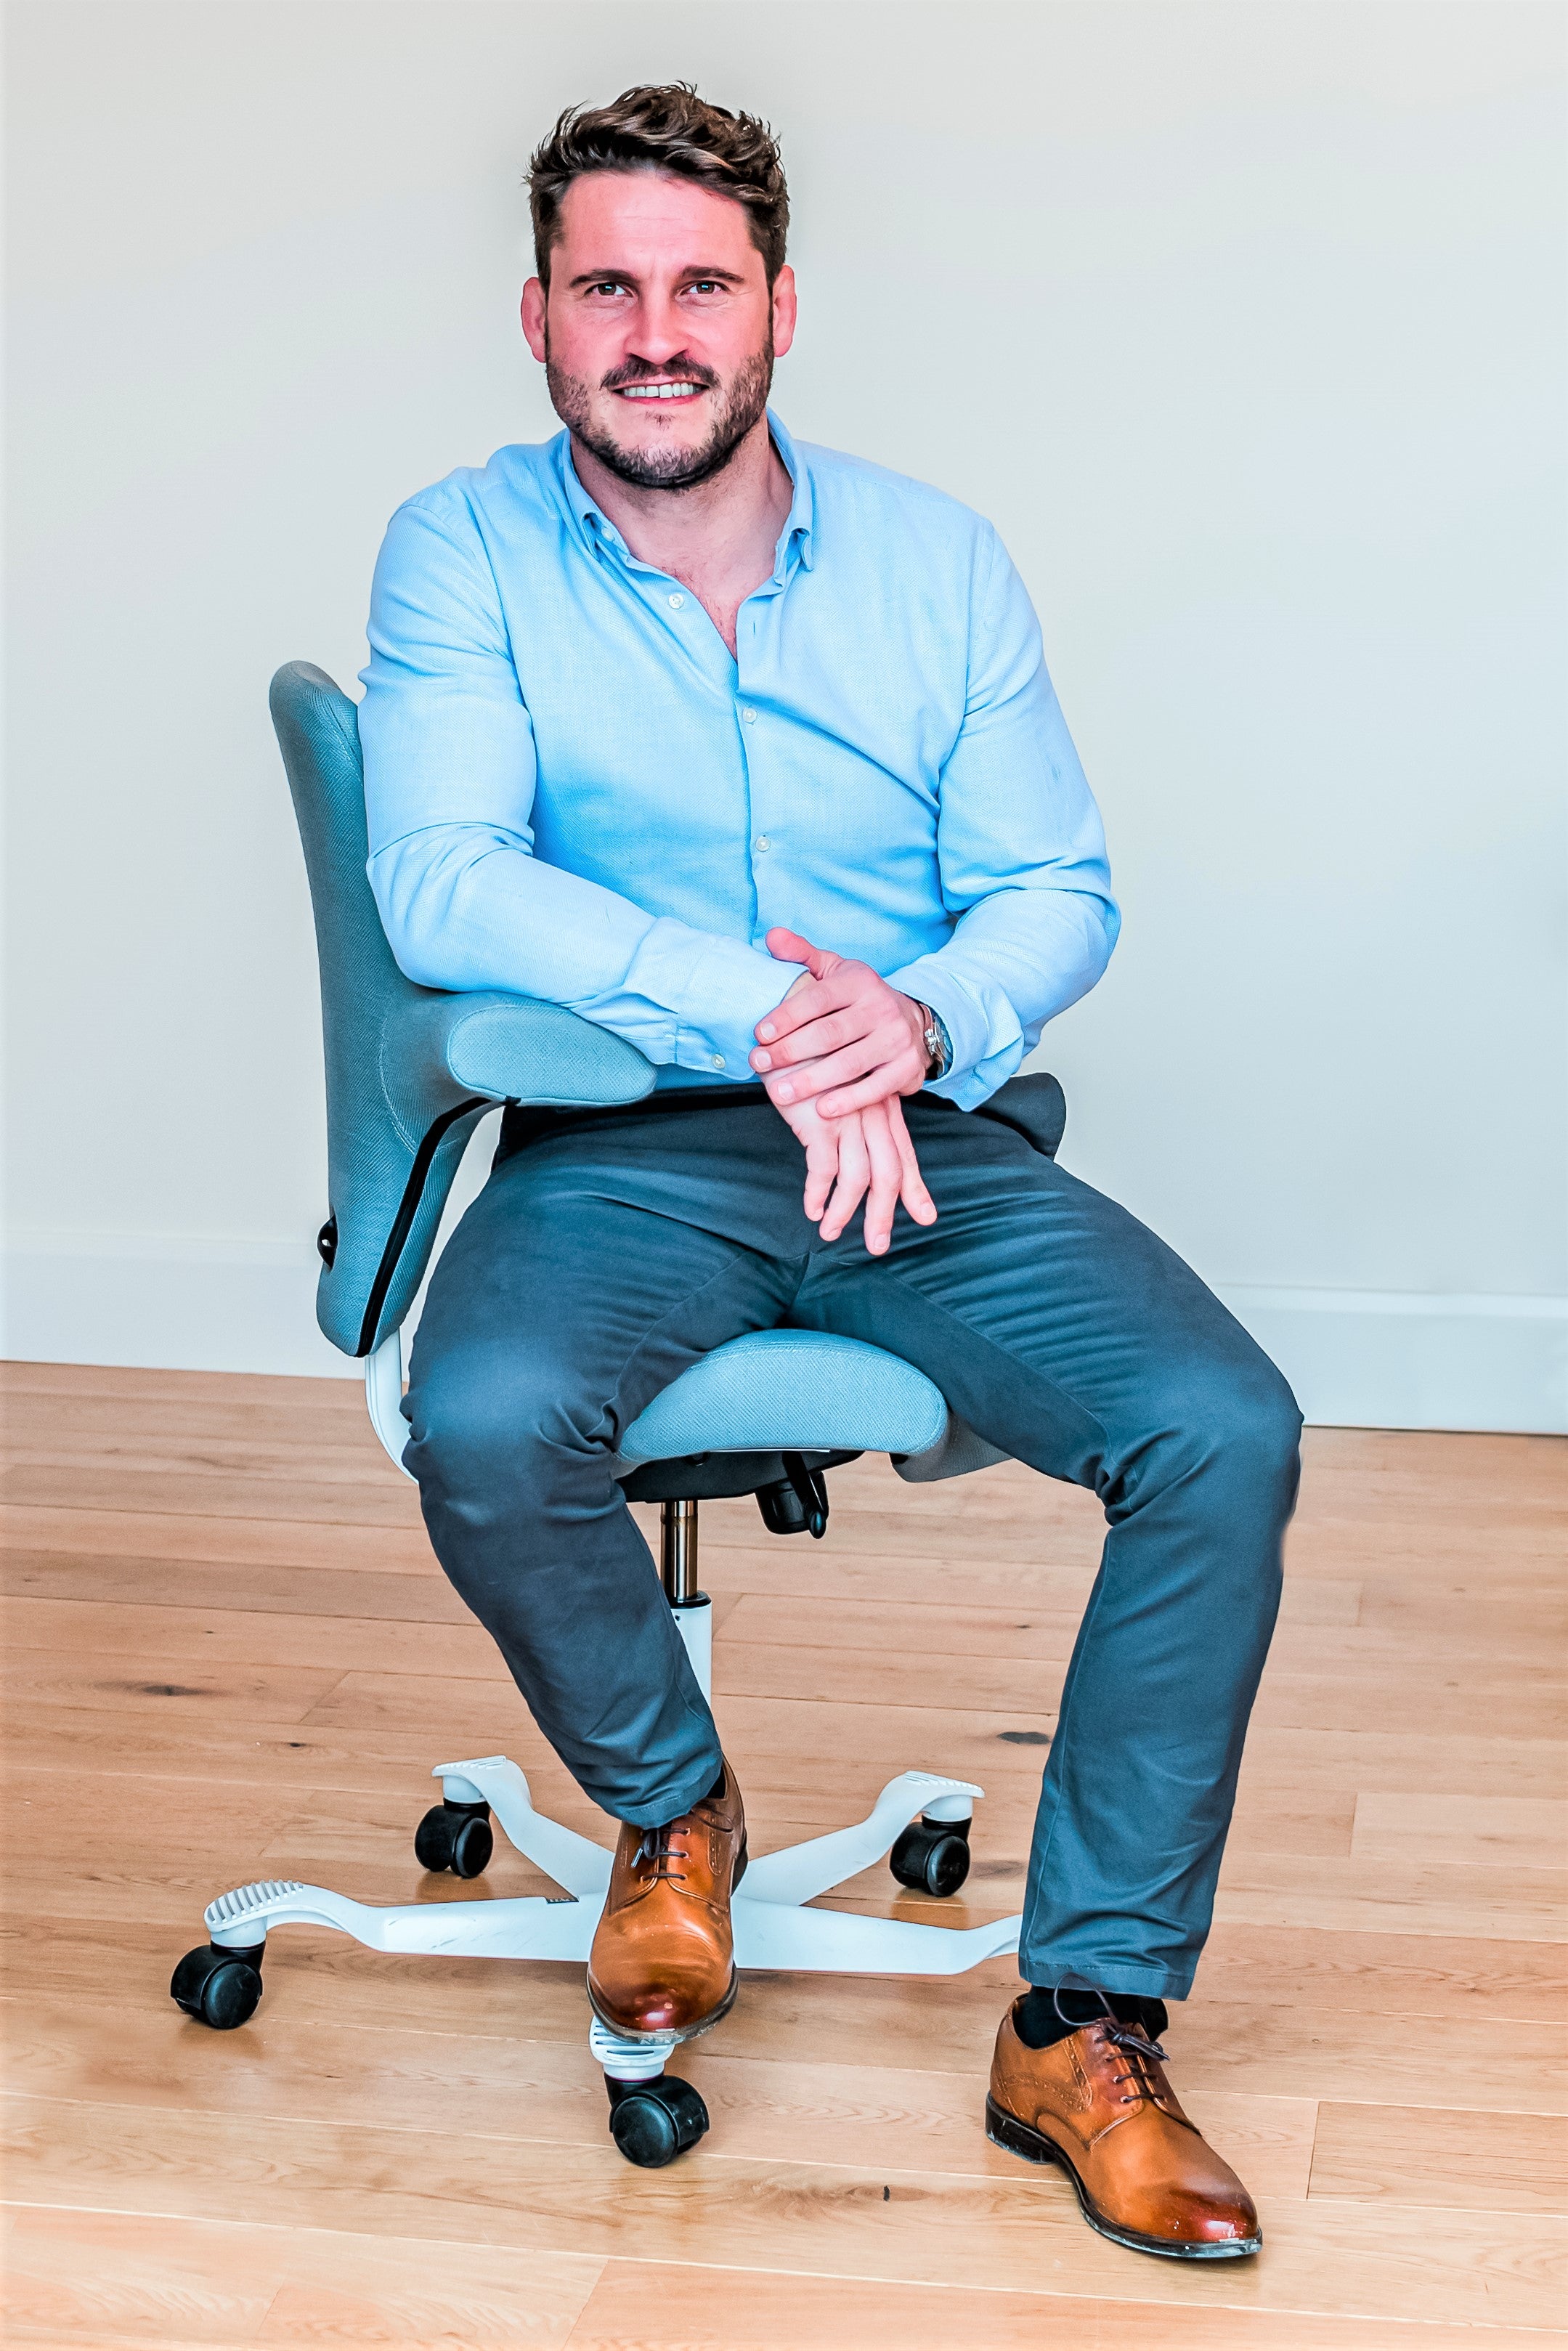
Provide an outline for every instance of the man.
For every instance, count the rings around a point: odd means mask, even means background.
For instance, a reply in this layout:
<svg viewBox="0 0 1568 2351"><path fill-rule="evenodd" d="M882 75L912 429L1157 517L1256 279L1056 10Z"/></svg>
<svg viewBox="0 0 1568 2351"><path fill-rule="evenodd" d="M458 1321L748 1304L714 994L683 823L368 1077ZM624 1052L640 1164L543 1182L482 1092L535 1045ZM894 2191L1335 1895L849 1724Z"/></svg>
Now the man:
<svg viewBox="0 0 1568 2351"><path fill-rule="evenodd" d="M1181 2115L1161 2066L1166 1999L1185 1997L1206 1935L1246 1725L1277 1609L1281 1535L1295 1496L1299 1415L1280 1375L1186 1267L1145 1229L977 1109L1017 1070L1048 1019L1095 984L1116 935L1101 825L1048 680L1030 603L991 527L936 491L789 438L766 402L796 320L784 173L766 127L672 86L562 116L530 169L538 273L523 292L522 328L567 431L447 478L395 516L377 569L361 721L376 898L402 968L436 988L498 987L562 1003L633 1042L659 1070L647 1103L504 1133L493 1175L439 1261L413 1358L407 1458L443 1566L497 1640L537 1719L580 1784L623 1825L588 1976L594 2009L617 2033L686 2038L715 2024L735 1996L728 1901L746 1860L742 1798L611 1468L622 1429L700 1354L745 1332L789 1322L875 1343L924 1369L974 1430L1044 1473L1094 1488L1111 1531L1063 1693L1035 1835L1019 1952L1029 1988L1001 2022L987 2112L991 2137L1031 2160L1064 2163L1092 2225L1137 2250L1187 2258L1245 2256L1261 2241L1246 2189ZM929 360L913 346L889 356L888 384Z"/></svg>

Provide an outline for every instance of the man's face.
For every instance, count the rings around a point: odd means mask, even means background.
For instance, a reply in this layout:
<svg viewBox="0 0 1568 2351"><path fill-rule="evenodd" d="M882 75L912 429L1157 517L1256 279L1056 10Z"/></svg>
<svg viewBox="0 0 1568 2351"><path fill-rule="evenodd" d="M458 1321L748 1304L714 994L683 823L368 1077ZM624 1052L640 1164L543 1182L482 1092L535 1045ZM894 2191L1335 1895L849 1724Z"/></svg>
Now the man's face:
<svg viewBox="0 0 1568 2351"><path fill-rule="evenodd" d="M589 172L570 183L562 202L548 298L538 277L528 281L521 319L532 354L545 363L551 400L563 423L612 472L638 487L685 490L718 472L765 412L775 356L789 349L795 315L792 272L783 268L770 295L743 205L683 179L642 171Z"/></svg>

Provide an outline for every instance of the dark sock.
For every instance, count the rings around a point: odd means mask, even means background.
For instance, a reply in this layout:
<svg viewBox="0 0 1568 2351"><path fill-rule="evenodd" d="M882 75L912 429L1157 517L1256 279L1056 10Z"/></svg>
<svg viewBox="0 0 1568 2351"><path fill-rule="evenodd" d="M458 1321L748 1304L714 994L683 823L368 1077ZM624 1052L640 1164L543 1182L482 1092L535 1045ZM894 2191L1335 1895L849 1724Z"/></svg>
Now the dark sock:
<svg viewBox="0 0 1568 2351"><path fill-rule="evenodd" d="M1031 1987L1013 2012L1014 2028L1027 2047L1039 2050L1048 2048L1105 2014L1105 2006L1096 1994L1073 1986L1056 1991L1051 1987ZM1112 1991L1106 1995L1119 2022L1134 2027L1151 2040L1158 2040L1169 2024L1165 2002L1146 1996Z"/></svg>
<svg viewBox="0 0 1568 2351"><path fill-rule="evenodd" d="M727 1767L721 1764L719 1774L713 1784L699 1802L709 1802L716 1800L722 1796L725 1791L727 1782Z"/></svg>

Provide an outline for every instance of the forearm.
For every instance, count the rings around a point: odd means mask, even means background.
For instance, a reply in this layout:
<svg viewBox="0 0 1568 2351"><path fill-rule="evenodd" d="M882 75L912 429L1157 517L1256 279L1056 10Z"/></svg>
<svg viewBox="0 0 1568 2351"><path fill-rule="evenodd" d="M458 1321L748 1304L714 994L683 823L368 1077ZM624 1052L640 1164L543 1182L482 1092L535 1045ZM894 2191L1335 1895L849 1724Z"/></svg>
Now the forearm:
<svg viewBox="0 0 1568 2351"><path fill-rule="evenodd" d="M755 1025L777 1002L799 970L737 941L646 912L618 893L538 860L517 837L497 826L449 824L413 832L382 847L368 867L386 935L402 969L422 986L447 989L500 988L565 1006L632 1043L653 1062L745 1079Z"/></svg>

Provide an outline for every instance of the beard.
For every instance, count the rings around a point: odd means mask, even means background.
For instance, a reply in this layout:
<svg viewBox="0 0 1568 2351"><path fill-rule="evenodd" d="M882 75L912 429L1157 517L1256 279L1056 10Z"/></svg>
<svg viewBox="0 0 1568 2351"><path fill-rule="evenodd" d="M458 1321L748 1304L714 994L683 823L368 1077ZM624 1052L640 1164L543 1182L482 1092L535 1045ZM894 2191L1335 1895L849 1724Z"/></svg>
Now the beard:
<svg viewBox="0 0 1568 2351"><path fill-rule="evenodd" d="M592 421L591 391L586 379L571 376L550 361L547 340L546 362L547 385L555 412L575 437L620 480L634 487L677 492L693 488L721 472L766 411L773 374L774 353L771 335L763 350L743 363L725 384L713 370L680 359L661 368L632 360L604 378L599 389L609 392L668 372L669 365L717 396L707 437L695 449L629 449Z"/></svg>

